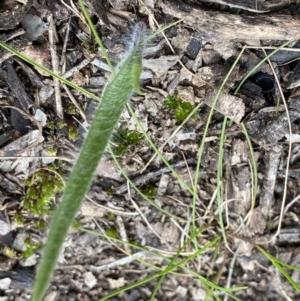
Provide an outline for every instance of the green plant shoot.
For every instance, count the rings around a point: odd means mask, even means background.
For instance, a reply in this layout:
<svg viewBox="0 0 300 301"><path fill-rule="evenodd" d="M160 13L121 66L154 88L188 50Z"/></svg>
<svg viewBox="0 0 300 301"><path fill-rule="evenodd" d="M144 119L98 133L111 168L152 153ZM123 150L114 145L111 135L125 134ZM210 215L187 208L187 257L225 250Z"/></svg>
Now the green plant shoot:
<svg viewBox="0 0 300 301"><path fill-rule="evenodd" d="M140 89L140 78L142 70L142 56L138 54L137 56L133 58L132 63L132 70L131 75L134 88L135 92L140 95L142 95L143 94L141 90Z"/></svg>
<svg viewBox="0 0 300 301"><path fill-rule="evenodd" d="M141 62L142 54L145 42L170 27L182 21L179 20L160 29L148 37L145 25L139 22L134 32L132 40L132 45L127 55L115 69L111 64L104 47L89 17L82 0L78 0L79 3L101 49L107 62L111 68L112 74L102 93L102 100L97 110L89 132L78 159L71 173L59 207L54 216L49 232L47 240L37 273L31 301L41 301L47 289L61 249L64 240L75 216L80 207L93 176L96 168L104 152L114 128L122 112L132 93L133 89L140 94L139 79L141 71ZM98 97L58 75L43 66L38 64L6 44L0 40L0 47L8 51L37 68L93 99L100 100Z"/></svg>
<svg viewBox="0 0 300 301"><path fill-rule="evenodd" d="M133 71L133 65L136 64L136 59L141 56L146 38L147 31L144 23L139 23L135 26L131 48L124 60L116 67L115 71L106 85L102 94L102 99L94 118L78 159L74 167L70 176L59 207L54 216L50 229L40 264L37 273L32 296L32 301L41 301L47 289L61 249L61 247L74 218L84 198L97 166L105 150L115 126L120 116L136 85L138 73L134 71L134 77L132 77Z"/></svg>

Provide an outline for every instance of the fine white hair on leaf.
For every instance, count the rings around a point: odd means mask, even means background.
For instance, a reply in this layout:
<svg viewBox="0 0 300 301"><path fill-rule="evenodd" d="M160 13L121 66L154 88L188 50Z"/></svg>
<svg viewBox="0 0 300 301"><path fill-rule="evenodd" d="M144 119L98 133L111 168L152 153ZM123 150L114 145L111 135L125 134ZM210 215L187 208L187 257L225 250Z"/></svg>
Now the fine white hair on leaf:
<svg viewBox="0 0 300 301"><path fill-rule="evenodd" d="M143 51L145 47L145 43L148 37L148 30L145 23L144 22L140 22L136 24L135 25L132 34L131 40L132 44L130 51L128 55L131 59L131 78L133 86L134 89L136 93L141 95L142 93L140 89L140 78L142 70L142 63Z"/></svg>
<svg viewBox="0 0 300 301"><path fill-rule="evenodd" d="M139 22L134 25L134 26L131 37L131 48L130 50L136 51L138 55L142 55L143 53L143 49L145 45L147 39L149 35L149 31L145 23L143 22Z"/></svg>
<svg viewBox="0 0 300 301"><path fill-rule="evenodd" d="M131 81L132 87L136 93L142 95L140 87L140 78L142 71L142 60L144 52L145 46L149 39L149 30L144 22L139 22L134 25L130 39L129 49L126 53L122 61L118 65L116 69L117 73L123 68L125 64L130 64L130 71L123 80L125 81ZM112 80L111 78L109 82Z"/></svg>
<svg viewBox="0 0 300 301"><path fill-rule="evenodd" d="M140 78L142 71L142 60L144 52L145 46L149 39L149 30L144 22L138 22L133 27L131 35L129 39L130 43L128 49L125 54L124 58L120 61L116 68L117 73L122 69L125 64L130 64L130 71L124 79L124 81L131 81L132 87L136 93L141 95L142 93L140 89ZM109 79L110 83L113 79L113 77Z"/></svg>

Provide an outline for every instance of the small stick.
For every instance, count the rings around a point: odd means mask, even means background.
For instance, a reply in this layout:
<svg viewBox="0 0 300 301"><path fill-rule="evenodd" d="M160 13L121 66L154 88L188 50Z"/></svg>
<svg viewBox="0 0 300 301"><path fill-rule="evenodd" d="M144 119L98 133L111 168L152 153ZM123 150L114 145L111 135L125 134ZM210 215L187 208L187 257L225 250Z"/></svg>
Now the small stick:
<svg viewBox="0 0 300 301"><path fill-rule="evenodd" d="M71 18L69 18L68 23L66 25L66 32L63 47L61 57L60 64L62 67L62 73L64 73L66 69L66 53L68 38L69 40L70 24Z"/></svg>
<svg viewBox="0 0 300 301"><path fill-rule="evenodd" d="M137 186L147 182L151 179L160 176L165 173L169 173L172 171L167 167L165 167L153 172L149 172L144 175L140 175L136 177L133 181L133 183ZM190 158L185 161L181 161L171 166L175 169L176 168L182 168L186 166L186 164L192 164L196 163L196 159L194 158ZM114 193L117 194L123 194L127 189L127 183L115 188Z"/></svg>
<svg viewBox="0 0 300 301"><path fill-rule="evenodd" d="M48 18L49 26L49 39L51 56L52 60L52 64L53 72L57 74L60 74L59 69L59 65L55 42L55 29L54 25L53 16L51 13ZM53 80L54 84L55 96L55 106L56 112L59 118L63 120L63 111L61 99L60 84L59 80L55 78Z"/></svg>
<svg viewBox="0 0 300 301"><path fill-rule="evenodd" d="M129 242L126 230L122 217L119 214L116 218L116 223L118 227L119 231L118 231L120 235L122 241ZM131 252L130 248L128 244L125 244L124 247L125 251L129 254L131 254Z"/></svg>
<svg viewBox="0 0 300 301"><path fill-rule="evenodd" d="M63 77L66 79L70 78L72 76L80 70L86 66L90 63L90 60L88 59L84 59L84 60L80 62L80 63L64 73L62 76Z"/></svg>
<svg viewBox="0 0 300 301"><path fill-rule="evenodd" d="M87 119L85 114L79 105L69 89L65 84L62 84L62 86L67 93L70 99L74 105L77 109L84 120L85 121L87 122Z"/></svg>

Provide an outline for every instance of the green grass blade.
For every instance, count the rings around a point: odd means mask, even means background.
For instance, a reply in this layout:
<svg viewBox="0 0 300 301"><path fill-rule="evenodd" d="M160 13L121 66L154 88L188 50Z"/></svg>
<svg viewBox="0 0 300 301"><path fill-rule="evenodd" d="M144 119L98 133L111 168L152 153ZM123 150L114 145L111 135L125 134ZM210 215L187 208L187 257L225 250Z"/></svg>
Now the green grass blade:
<svg viewBox="0 0 300 301"><path fill-rule="evenodd" d="M241 126L243 131L246 138L250 153L251 157L253 174L252 193L251 207L250 210L253 210L255 206L256 196L258 189L258 178L257 165L255 157L255 155L251 140L249 136L246 128L243 122L242 121Z"/></svg>
<svg viewBox="0 0 300 301"><path fill-rule="evenodd" d="M182 265L180 268L192 275L196 278L203 284L205 284L205 286L208 286L217 291L222 291L225 293L231 293L239 291L248 288L245 286L243 286L231 288L224 288L210 281L200 274L194 271L186 266ZM110 240L130 247L131 248L146 252L153 255L164 259L167 263L171 262L172 259L160 253L131 243L127 241L123 241L117 238L110 237ZM80 228L81 231L95 235L102 238L106 239L106 236L104 234L91 230L83 228ZM162 268L159 267L154 268L162 272ZM152 266L148 263L144 264L150 267ZM218 246L218 241L214 246L215 248L217 244ZM176 275L176 273L172 271L172 274ZM136 260L140 261L140 258ZM235 299L240 301L240 299ZM233 297L234 298L232 294L231 297Z"/></svg>
<svg viewBox="0 0 300 301"><path fill-rule="evenodd" d="M114 291L114 292L110 293L98 300L99 301L103 301L108 299L119 294L120 293L131 289L149 282L161 276L164 276L169 273L178 268L185 266L185 264L198 256L206 250L216 244L220 238L221 237L217 237L208 243L202 248L198 250L193 254L182 260L178 262L175 262L175 258L179 256L175 256L169 263L169 264L164 270L157 273L153 275L147 277L139 281ZM178 252L179 254L182 250L182 247ZM186 244L190 243L190 239ZM196 237L192 237L193 240ZM193 235L197 235L197 233Z"/></svg>
<svg viewBox="0 0 300 301"><path fill-rule="evenodd" d="M236 59L223 81L212 103L208 118L205 127L200 146L198 151L197 158L197 163L194 180L194 190L193 194L192 211L192 230L196 228L196 198L197 194L198 182L200 171L200 167L201 163L202 155L204 151L205 139L207 135L210 123L211 122L214 111L214 109L221 94L225 86L225 85L234 69L238 62L244 51L245 47L244 47Z"/></svg>
<svg viewBox="0 0 300 301"><path fill-rule="evenodd" d="M201 232L202 234L202 230L200 227L192 236L189 240L187 240L183 246L179 248L175 255L171 260L165 270L165 273L161 275L161 276L156 285L149 300L149 301L153 301L161 285L165 278L168 274L168 269L172 268L173 265L177 263L176 262L180 255L186 248L190 243L192 239L196 238ZM198 254L199 255L203 252L204 252L209 248L213 246L209 244L211 243L211 242L207 244L207 245L200 249L203 251ZM220 239L220 237L218 237L213 240L216 242L212 245L215 245ZM194 256L194 253L193 255L190 256Z"/></svg>
<svg viewBox="0 0 300 301"><path fill-rule="evenodd" d="M256 245L256 248L267 258L271 261L271 262L276 268L286 279L298 292L300 292L300 288L299 284L297 284L283 268L283 266L290 269L299 271L300 269L299 267L289 265L278 259L270 254L261 247L258 245Z"/></svg>
<svg viewBox="0 0 300 301"><path fill-rule="evenodd" d="M179 20L167 25L160 28L147 38L146 41L150 40L156 36L157 35L163 32L167 29L172 27L183 21L181 18L180 20Z"/></svg>
<svg viewBox="0 0 300 301"><path fill-rule="evenodd" d="M90 98L100 101L100 98L91 93L75 84L60 76L49 69L35 62L26 56L25 56L16 50L5 43L1 41L0 42L0 47L10 52L24 61L37 68L43 71L49 75L57 79L63 83L75 89Z"/></svg>
<svg viewBox="0 0 300 301"><path fill-rule="evenodd" d="M106 61L110 69L113 74L115 73L115 69L110 60L101 40L93 23L91 20L89 15L84 5L82 0L80 0L78 1L87 22L96 40Z"/></svg>
<svg viewBox="0 0 300 301"><path fill-rule="evenodd" d="M159 206L139 190L137 186L133 183L124 170L113 152L109 146L108 149L109 150L116 165L124 177L128 182L133 189L145 200L152 206L154 207L163 214L164 214L167 216L176 220L179 219L178 217L170 213Z"/></svg>
<svg viewBox="0 0 300 301"><path fill-rule="evenodd" d="M32 297L32 301L40 301L43 297L46 291L59 254L60 250L69 228L84 198L86 192L93 177L96 168L105 150L113 130L124 108L132 93L133 85L131 78L127 76L131 73L132 63L132 59L140 49L141 45L140 40L136 40L133 48L129 53L105 88L102 95L102 100L96 113L78 159L73 169L64 192L60 205L54 216L39 268L37 274ZM142 35L136 39L145 39Z"/></svg>
<svg viewBox="0 0 300 301"><path fill-rule="evenodd" d="M292 42L294 40L289 40L273 51L263 59L252 69L246 75L242 80L236 89L234 93L234 95L236 95L241 87L244 83L254 72L256 70L266 61L272 56L276 53L281 49L283 48Z"/></svg>
<svg viewBox="0 0 300 301"><path fill-rule="evenodd" d="M219 151L218 158L217 179L217 195L218 209L219 223L224 241L224 242L227 246L227 240L225 228L222 215L222 198L223 192L222 187L223 187L222 183L223 177L223 162L224 146L226 139L226 132L227 118L226 115L223 122L222 129L220 139Z"/></svg>
<svg viewBox="0 0 300 301"><path fill-rule="evenodd" d="M128 103L127 107L135 122L138 126L143 135L157 155L164 163L175 176L182 186L186 189L193 195L193 191L183 179L169 163L163 155L161 151L157 148L149 136L146 132L141 123L138 119L133 110L131 106Z"/></svg>
<svg viewBox="0 0 300 301"><path fill-rule="evenodd" d="M197 277L204 287L209 287L217 291L221 291L226 294L235 300L242 301L231 293L247 288L243 286L232 288L225 288L221 287L214 283L197 273L187 268L186 265L187 263L196 258L202 253L216 245L221 238L218 236L201 248L196 251L195 253L180 261L176 261L175 263L174 259L170 259L158 253L154 255L165 258L165 260L169 262L169 265L165 269L147 277L139 281L126 286L116 290L97 300L99 301L103 301L115 296L119 294L134 288L147 283L159 277L164 276L172 272L178 268L188 271L192 274ZM135 248L144 250L143 248L112 238L112 240L117 241L124 244L129 245ZM81 229L84 231L90 233L94 233L99 236L104 237L101 233L96 233L92 231L85 229ZM187 243L188 245L195 236L199 233L195 233L191 239ZM218 300L220 300L215 293L212 295ZM155 252L146 249L147 252L154 254ZM183 250L181 249L179 253Z"/></svg>

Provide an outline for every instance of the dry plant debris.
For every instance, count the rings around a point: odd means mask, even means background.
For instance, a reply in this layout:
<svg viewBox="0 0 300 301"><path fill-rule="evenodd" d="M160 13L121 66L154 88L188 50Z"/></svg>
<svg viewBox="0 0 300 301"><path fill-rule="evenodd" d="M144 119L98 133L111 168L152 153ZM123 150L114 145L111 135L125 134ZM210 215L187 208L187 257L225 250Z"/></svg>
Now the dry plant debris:
<svg viewBox="0 0 300 301"><path fill-rule="evenodd" d="M219 141L224 115L232 121L227 130L223 151L222 207L228 242L220 245L217 253L211 248L185 266L223 287L248 286L235 294L242 300L300 300L300 295L259 251L252 244L259 241L267 251L290 265L299 266L299 218L300 170L299 107L300 63L299 43L300 10L298 1L262 1L238 0L178 1L88 0L86 4L112 61L118 63L126 51L129 32L134 22L144 19L152 30L180 18L183 22L165 31L167 41L161 34L152 40L143 59L142 86L143 95L132 95L131 104L137 117L154 143L178 174L191 188L194 184L197 155L209 113L218 90L243 46L247 47L224 87L215 108L205 141L197 185L196 214L197 226L207 229L195 240L203 247L220 233L218 210L216 199ZM76 220L81 226L108 235L106 239L72 228L66 240L53 281L45 300L97 300L115 290L145 278L156 271L148 264L164 267L168 264L166 259L113 241L116 237L160 253L170 259L188 239L193 199L189 191L162 162L144 138L136 144L127 144L125 154L118 158L120 164L135 185L153 202L153 207L130 187L108 152L98 167L94 182ZM0 300L29 300L36 266L42 250L37 247L44 242L45 232L35 215L23 208L26 178L61 161L60 171L67 176L79 151L97 103L26 64L0 48L0 209ZM74 0L22 1L13 0L0 3L0 39L35 61L50 68L96 95L100 94L107 79L109 70ZM157 300L205 300L209 294L198 280L182 269L176 269L179 275L168 273L156 296ZM163 102L174 94L197 110L195 119L177 120ZM110 300L149 300L157 282L151 282L120 294ZM265 57L263 48L268 52L290 39L294 39L287 50L280 51L259 66L234 96L234 90L245 75ZM240 122L245 125L253 146L253 155L257 166L258 188L253 204L253 174L252 157ZM141 131L130 114L125 110L117 130ZM193 244L189 244L180 255L186 258L195 252ZM289 273L295 282L299 283L299 272ZM156 209L160 207L178 219L171 218ZM279 219L283 200L285 204L283 220ZM289 140L292 144L290 162L288 158ZM26 250L33 251L28 259L23 255ZM285 98L288 110L287 115L280 90ZM280 223L280 234L272 240ZM221 300L232 300L222 295Z"/></svg>

